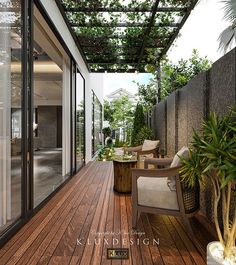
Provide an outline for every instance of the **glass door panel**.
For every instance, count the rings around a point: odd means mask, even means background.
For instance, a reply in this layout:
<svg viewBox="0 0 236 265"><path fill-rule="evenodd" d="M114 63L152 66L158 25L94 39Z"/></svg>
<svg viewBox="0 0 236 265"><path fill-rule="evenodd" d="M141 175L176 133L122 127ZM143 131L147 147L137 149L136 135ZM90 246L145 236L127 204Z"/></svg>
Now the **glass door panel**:
<svg viewBox="0 0 236 265"><path fill-rule="evenodd" d="M76 168L77 170L82 166L84 162L85 148L85 114L84 107L85 109L84 102L84 80L80 73L78 71L76 74Z"/></svg>
<svg viewBox="0 0 236 265"><path fill-rule="evenodd" d="M35 10L34 23L34 57L33 78L34 82L33 95L33 166L34 192L34 207L35 207L48 197L65 179L63 176L62 167L62 135L63 91L63 76L64 63L62 55L52 40L52 36L46 32L46 29L41 26L45 23L40 15Z"/></svg>
<svg viewBox="0 0 236 265"><path fill-rule="evenodd" d="M0 1L0 54L0 234L10 225L15 221L21 217L22 201L21 195L22 193L22 172L21 168L22 160L22 74L21 65L22 61L21 57L22 49L22 36L21 13L21 1L13 0L15 1L6 0L4 1Z"/></svg>

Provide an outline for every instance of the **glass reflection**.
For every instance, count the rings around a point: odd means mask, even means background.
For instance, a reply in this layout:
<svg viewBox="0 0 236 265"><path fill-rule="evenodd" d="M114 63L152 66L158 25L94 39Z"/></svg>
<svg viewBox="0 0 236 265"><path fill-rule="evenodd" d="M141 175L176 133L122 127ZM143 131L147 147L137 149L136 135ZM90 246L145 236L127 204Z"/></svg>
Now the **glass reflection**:
<svg viewBox="0 0 236 265"><path fill-rule="evenodd" d="M0 87L0 234L10 225L21 216L21 185L22 179L21 164L22 160L21 156L22 134L22 128L21 124L22 120L22 77L21 69L22 35L21 28L21 1L0 0L0 5Z"/></svg>
<svg viewBox="0 0 236 265"><path fill-rule="evenodd" d="M84 160L85 143L84 140L85 136L84 119L85 112L84 111L84 81L81 75L77 71L76 78L76 166L78 170L83 164Z"/></svg>

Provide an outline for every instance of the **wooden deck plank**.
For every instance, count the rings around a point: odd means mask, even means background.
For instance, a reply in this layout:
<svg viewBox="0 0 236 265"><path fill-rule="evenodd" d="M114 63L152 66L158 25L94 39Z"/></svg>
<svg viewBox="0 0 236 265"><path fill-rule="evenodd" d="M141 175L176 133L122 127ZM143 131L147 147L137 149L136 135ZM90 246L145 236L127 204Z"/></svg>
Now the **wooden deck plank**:
<svg viewBox="0 0 236 265"><path fill-rule="evenodd" d="M167 224L166 226L174 242L175 242L178 249L186 265L197 265L194 261L192 257L190 256L188 251L184 244L184 243L173 225L171 223L168 216L162 216L163 219L167 220Z"/></svg>
<svg viewBox="0 0 236 265"><path fill-rule="evenodd" d="M126 197L127 212L128 218L128 222L130 234L130 239L134 242L131 246L131 252L133 264L137 265L141 265L142 263L142 258L141 254L140 245L139 245L136 243L138 238L137 234L135 230L133 230L132 225L132 213L131 198L127 196Z"/></svg>
<svg viewBox="0 0 236 265"><path fill-rule="evenodd" d="M149 247L152 259L154 265L162 265L164 264L160 253L158 244L153 244L154 240L158 242L159 244L159 238L155 238L153 233L152 228L147 215L145 214L146 215L142 215L143 224L145 228L146 236L149 239L150 243Z"/></svg>
<svg viewBox="0 0 236 265"><path fill-rule="evenodd" d="M121 217L121 236L122 248L128 248L129 250L129 259L125 260L122 261L122 265L131 265L132 263L132 254L130 250L130 242L129 244L130 236L130 232L128 224L127 210L125 197L124 195L120 197L120 201Z"/></svg>
<svg viewBox="0 0 236 265"><path fill-rule="evenodd" d="M160 243L159 247L161 255L165 265L173 263L173 264L177 264L175 263L178 259L178 264L181 265L185 265L185 264L180 253L179 253L178 249L169 232L164 221L161 217L160 215L154 216L156 215L151 215L151 222L153 229L153 231L155 238L159 238Z"/></svg>
<svg viewBox="0 0 236 265"><path fill-rule="evenodd" d="M113 226L114 228L114 232L113 239L115 243L112 246L114 248L120 248L121 246L120 242L121 240L121 234L120 236L121 231L121 227L120 220L121 216L120 207L120 195L115 192L114 193L115 200L114 209L114 218L113 222L114 222ZM112 260L112 265L121 265L121 260ZM117 245L116 243L117 241L118 243Z"/></svg>
<svg viewBox="0 0 236 265"><path fill-rule="evenodd" d="M94 265L99 265L101 262L102 255L103 251L104 239L104 233L106 225L107 217L109 209L108 207L109 203L109 199L111 196L111 190L110 190L112 182L112 178L109 177L112 172L112 168L110 168L110 170L108 173L109 182L106 188L105 198L104 199L102 209L100 220L97 231L99 233L95 236L94 234L94 238L98 239L100 243L94 245L93 254L91 258L91 264Z"/></svg>
<svg viewBox="0 0 236 265"><path fill-rule="evenodd" d="M17 245L21 245L24 241L26 237L27 237L35 230L38 225L45 217L58 203L62 195L67 193L68 197L73 190L74 189L71 189L75 184L80 182L83 178L77 178L75 177L69 181L60 191L61 192L56 194L50 199L50 203L47 204L47 207L43 207L38 213L31 218L30 222L26 223L20 230L20 231L11 238L0 250L0 259L7 252L9 252L11 248L12 250ZM88 163L87 167L82 168L80 172L78 173L81 175L85 174L89 170L92 165L91 161L90 163Z"/></svg>
<svg viewBox="0 0 236 265"><path fill-rule="evenodd" d="M113 190L114 180L112 177L111 185L109 189L110 191L109 205L108 208L109 210L106 219L106 226L104 232L105 233L104 240L103 251L102 253L101 264L106 265L111 265L111 260L107 259L107 249L112 246L112 240L113 236L112 234L114 230L113 228L114 210L114 206L115 200L114 202ZM106 242L105 244L105 240L109 243L107 244Z"/></svg>
<svg viewBox="0 0 236 265"><path fill-rule="evenodd" d="M50 225L50 222L56 220L56 216L61 213L61 211L63 208L64 202L73 198L74 198L74 192L73 194L74 187L70 187L69 191L64 193L62 191L62 196L52 210L50 207L50 202L48 203L46 209L49 205L50 212L49 210L44 216L44 220L43 218L40 223L38 219L37 218L36 229L35 227L32 231L32 227L29 227L29 231L25 235L20 237L13 245L9 249L1 258L1 262L6 263L6 260L11 259L9 263L12 265L17 263L18 261L26 251L31 245L33 242L37 242L37 240L38 236L42 235L44 236L43 230L46 226ZM73 185L80 185L81 180L80 179ZM17 246L17 252L15 248L15 247ZM84 172L85 175L87 171ZM88 168L87 170L89 170L89 166Z"/></svg>
<svg viewBox="0 0 236 265"><path fill-rule="evenodd" d="M102 168L98 168L97 170L99 177L94 179L97 181L92 182L89 186L88 190L83 195L82 199L79 203L72 219L66 229L66 230L63 235L53 254L53 256L72 256L77 243L77 238L79 237L81 230L81 228L83 224L88 213L88 210L96 194L96 191L100 189L101 185L103 184L103 180L100 176L101 176Z"/></svg>
<svg viewBox="0 0 236 265"><path fill-rule="evenodd" d="M97 200L97 207L94 207L95 214L89 216L91 216L91 217L89 221L87 219L86 223L91 224L87 226L87 227L84 231L84 236L81 236L90 240L91 244L86 244L82 246L76 246L73 256L71 260L70 264L78 264L79 262L82 264L90 264L92 256L96 234L94 233L97 231L100 220L103 216L101 218L102 209L104 202L104 200L108 184L111 179L108 174L111 174L111 169L110 171L109 167L107 171L103 170L103 172L99 174L105 174L104 179L104 183L101 191ZM83 253L82 255L81 257L81 253Z"/></svg>
<svg viewBox="0 0 236 265"><path fill-rule="evenodd" d="M86 166L72 179L0 250L0 264L17 265L36 265L56 264L65 265L69 264L94 265L109 265L113 264L126 265L149 265L153 264L158 265L205 265L206 263L189 238L183 225L177 218L150 214L141 214L141 218L138 221L138 229L133 232L131 221L132 213L131 196L115 193L113 190L113 170L112 163L108 162L93 162ZM130 256L129 260L107 260L107 248L128 247ZM208 239L204 238L203 230L199 229L199 238L205 239L200 243L206 244ZM77 244L77 238L82 238L86 243L83 246ZM151 241L155 238L160 240L159 245L153 245ZM145 245L142 240L146 238L149 240L149 245ZM112 239L117 239L119 243L112 245ZM94 239L100 239L102 243L95 244ZM137 235L137 231L145 233L144 235ZM121 239L125 240L123 246ZM134 244L129 244L131 239ZM100 236L95 232L101 232ZM108 245L104 243L106 238ZM91 244L87 243L88 238Z"/></svg>
<svg viewBox="0 0 236 265"><path fill-rule="evenodd" d="M141 232L141 235L139 237L140 247L142 259L142 263L146 265L151 265L153 264L153 260L152 259L150 250L148 246L143 243L143 241L146 237L146 231L145 231L143 223L142 218L143 213L142 212L138 221L138 227L137 225L138 231L139 232Z"/></svg>
<svg viewBox="0 0 236 265"><path fill-rule="evenodd" d="M192 242L189 238L185 231L182 228L176 219L177 218L170 217L170 219L172 223L176 229L185 245L188 250L189 253L194 260L197 265L202 265L206 264L206 262L201 256Z"/></svg>
<svg viewBox="0 0 236 265"><path fill-rule="evenodd" d="M27 262L30 264L37 264L38 259L43 255L50 242L49 240L55 236L61 226L63 222L67 222L72 219L72 217L75 213L75 211L87 190L90 189L93 178L87 178L84 183L80 183L81 194L77 192L73 198L68 197L68 204L66 200L61 210L57 212L53 219L54 222L51 222L51 224L46 226L45 228L39 236L25 253L25 257L21 258L21 260L17 263L18 265L22 264L23 265ZM67 243L69 244L73 242L69 240ZM76 189L79 187L75 186L74 188ZM63 255L66 256L71 256L69 255ZM68 224L68 228L70 227ZM59 241L62 242L64 241Z"/></svg>

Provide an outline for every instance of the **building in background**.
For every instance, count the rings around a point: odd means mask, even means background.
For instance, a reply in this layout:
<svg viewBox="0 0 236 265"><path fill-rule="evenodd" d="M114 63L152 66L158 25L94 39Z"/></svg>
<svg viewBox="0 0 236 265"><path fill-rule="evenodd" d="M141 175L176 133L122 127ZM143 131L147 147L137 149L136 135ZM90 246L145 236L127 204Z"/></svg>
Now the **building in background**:
<svg viewBox="0 0 236 265"><path fill-rule="evenodd" d="M106 98L110 103L112 100L119 99L124 96L127 96L131 102L134 102L136 98L134 94L130 93L130 92L123 88L119 88L121 89L118 89L107 95Z"/></svg>

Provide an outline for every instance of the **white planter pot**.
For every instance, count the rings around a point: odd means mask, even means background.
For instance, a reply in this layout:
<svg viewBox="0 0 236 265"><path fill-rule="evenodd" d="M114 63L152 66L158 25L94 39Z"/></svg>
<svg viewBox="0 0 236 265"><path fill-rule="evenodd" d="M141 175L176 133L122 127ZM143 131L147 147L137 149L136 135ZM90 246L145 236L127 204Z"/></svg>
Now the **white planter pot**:
<svg viewBox="0 0 236 265"><path fill-rule="evenodd" d="M212 241L214 242L210 242L207 247L207 265L231 265L236 263L223 259L223 247L219 241Z"/></svg>

